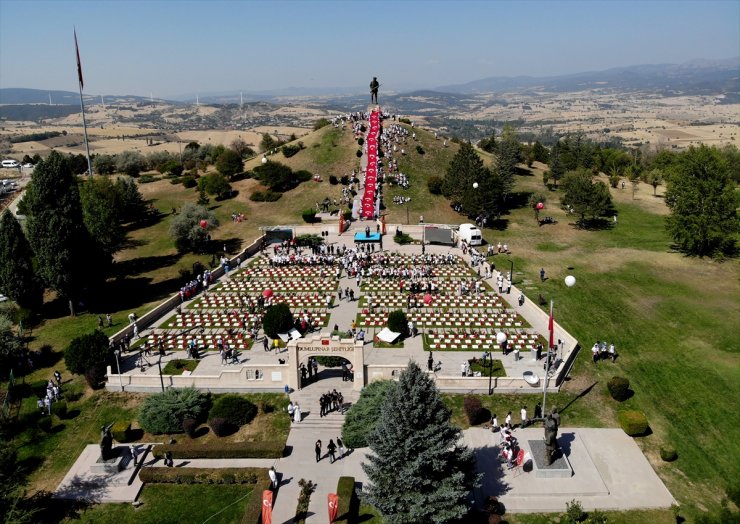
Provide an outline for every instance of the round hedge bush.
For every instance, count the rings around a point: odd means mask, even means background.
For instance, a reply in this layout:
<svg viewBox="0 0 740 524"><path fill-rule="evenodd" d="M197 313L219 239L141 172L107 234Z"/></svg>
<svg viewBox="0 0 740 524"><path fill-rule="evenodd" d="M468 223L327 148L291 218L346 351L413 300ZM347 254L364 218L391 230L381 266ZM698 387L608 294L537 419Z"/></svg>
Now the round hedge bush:
<svg viewBox="0 0 740 524"><path fill-rule="evenodd" d="M671 446L662 446L660 449L660 455L662 460L668 462L675 461L678 457L677 451Z"/></svg>
<svg viewBox="0 0 740 524"><path fill-rule="evenodd" d="M618 416L620 424L625 433L631 436L640 436L645 434L649 426L646 416L641 411L621 411Z"/></svg>
<svg viewBox="0 0 740 524"><path fill-rule="evenodd" d="M279 333L286 333L294 326L294 319L289 307L286 303L280 303L269 307L266 311L263 320L263 327L266 334L273 339L277 338Z"/></svg>
<svg viewBox="0 0 740 524"><path fill-rule="evenodd" d="M222 418L231 424L238 427L251 422L257 414L257 406L245 398L235 394L227 394L216 399L209 413L209 419Z"/></svg>
<svg viewBox="0 0 740 524"><path fill-rule="evenodd" d="M209 420L208 424L216 436L220 437L224 437L232 434L236 431L237 427L230 423L225 419L221 417L216 417Z"/></svg>
<svg viewBox="0 0 740 524"><path fill-rule="evenodd" d="M630 390L629 388L630 384L627 378L615 376L610 379L607 383L607 387L612 398L621 402L628 399L630 395Z"/></svg>
<svg viewBox="0 0 740 524"><path fill-rule="evenodd" d="M184 388L182 389L169 389L157 394L147 397L140 409L138 418L141 426L145 431L153 434L172 433L183 433L183 422L186 418L199 419L206 411L208 404L208 396L192 388Z"/></svg>
<svg viewBox="0 0 740 524"><path fill-rule="evenodd" d="M406 316L404 312L400 310L395 310L390 313L388 317L387 326L391 331L398 333L405 334L408 328L408 321Z"/></svg>
<svg viewBox="0 0 740 524"><path fill-rule="evenodd" d="M198 426L198 421L192 418L183 419L182 428L185 434L190 438L194 438L196 430Z"/></svg>

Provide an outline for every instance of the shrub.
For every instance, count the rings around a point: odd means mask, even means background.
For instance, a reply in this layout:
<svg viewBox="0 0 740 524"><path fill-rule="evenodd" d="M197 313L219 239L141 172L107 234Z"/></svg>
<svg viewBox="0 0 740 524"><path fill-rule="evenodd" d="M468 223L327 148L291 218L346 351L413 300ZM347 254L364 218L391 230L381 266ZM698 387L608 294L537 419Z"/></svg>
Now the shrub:
<svg viewBox="0 0 740 524"><path fill-rule="evenodd" d="M138 181L141 185L142 184L154 182L158 180L159 179L155 177L147 174L148 175L143 175L139 177Z"/></svg>
<svg viewBox="0 0 740 524"><path fill-rule="evenodd" d="M260 411L265 414L273 413L275 410L275 406L271 403L266 401L262 401L259 405Z"/></svg>
<svg viewBox="0 0 740 524"><path fill-rule="evenodd" d="M131 441L131 423L124 421L116 421L111 428L111 435L117 442L121 443L125 443Z"/></svg>
<svg viewBox="0 0 740 524"><path fill-rule="evenodd" d="M281 303L268 307L263 319L263 325L264 331L269 337L274 339L277 338L279 333L287 333L294 325L293 316L288 305L285 303Z"/></svg>
<svg viewBox="0 0 740 524"><path fill-rule="evenodd" d="M341 184L344 185L348 185L349 183L349 176L345 175L343 175L340 180Z"/></svg>
<svg viewBox="0 0 740 524"><path fill-rule="evenodd" d="M330 121L327 119L322 117L316 120L313 125L313 129L314 131L326 126L330 124Z"/></svg>
<svg viewBox="0 0 740 524"><path fill-rule="evenodd" d="M483 407L479 398L474 396L465 396L463 403L463 407L469 423L471 425L476 425L482 422Z"/></svg>
<svg viewBox="0 0 740 524"><path fill-rule="evenodd" d="M241 426L252 421L257 413L257 406L245 398L235 394L227 394L216 398L209 413L209 418L219 417L223 418L235 426Z"/></svg>
<svg viewBox="0 0 740 524"><path fill-rule="evenodd" d="M442 192L442 188L443 180L440 176L433 175L428 178L427 183L430 194L440 195Z"/></svg>
<svg viewBox="0 0 740 524"><path fill-rule="evenodd" d="M416 150L419 155L424 155L425 153L425 152L422 146L418 144L417 146L416 144Z"/></svg>
<svg viewBox="0 0 740 524"><path fill-rule="evenodd" d="M64 352L64 357L67 367L72 373L84 375L90 386L96 388L104 380L107 365L113 361L113 356L107 336L100 331L97 330L91 333L83 335L72 340Z"/></svg>
<svg viewBox="0 0 740 524"><path fill-rule="evenodd" d="M282 193L269 190L263 191L254 191L250 196L250 200L258 202L273 202L278 200L282 197Z"/></svg>
<svg viewBox="0 0 740 524"><path fill-rule="evenodd" d="M288 144L281 147L283 155L287 158L289 158L301 151L301 149L300 145L296 144Z"/></svg>
<svg viewBox="0 0 740 524"><path fill-rule="evenodd" d="M303 247L310 247L320 245L324 243L324 238L318 235L314 234L303 234L295 236L297 245Z"/></svg>
<svg viewBox="0 0 740 524"><path fill-rule="evenodd" d="M241 442L210 442L207 446L194 441L188 441L181 443L155 446L152 451L153 457L162 458L168 450L172 453L173 458L182 459L211 458L281 458L284 454L285 448L283 442L273 441Z"/></svg>
<svg viewBox="0 0 740 524"><path fill-rule="evenodd" d="M195 436L196 430L199 424L195 419L191 418L184 419L182 424L182 428L185 434L190 438L194 438Z"/></svg>
<svg viewBox="0 0 740 524"><path fill-rule="evenodd" d="M191 176L184 176L186 177L182 177L181 181L182 185L186 188L192 188L197 186L197 182L195 178Z"/></svg>
<svg viewBox="0 0 740 524"><path fill-rule="evenodd" d="M299 181L297 182L305 182L309 181L313 179L313 176L309 171L305 170L301 170L294 172L295 179Z"/></svg>
<svg viewBox="0 0 740 524"><path fill-rule="evenodd" d="M330 175L329 178L329 183L332 185L337 185L339 182L338 178L334 175Z"/></svg>
<svg viewBox="0 0 740 524"><path fill-rule="evenodd" d="M264 470L259 468L224 468L220 469L204 468L181 468L159 467L147 467L140 470L140 479L146 483L179 484L255 484L261 475L267 476Z"/></svg>
<svg viewBox="0 0 740 524"><path fill-rule="evenodd" d="M574 499L566 503L566 512L565 516L567 522L577 523L583 521L586 515L583 510L581 503Z"/></svg>
<svg viewBox="0 0 740 524"><path fill-rule="evenodd" d="M630 394L629 389L629 380L623 377L614 376L607 383L607 387L612 398L620 402L625 400L629 398Z"/></svg>
<svg viewBox="0 0 740 524"><path fill-rule="evenodd" d="M209 426L216 436L221 437L227 436L233 434L238 428L237 426L231 423L223 417L214 417L209 419L208 424Z"/></svg>
<svg viewBox="0 0 740 524"><path fill-rule="evenodd" d="M645 434L649 426L646 416L642 412L636 411L621 411L618 416L620 425L625 432L626 433L631 436L639 436Z"/></svg>
<svg viewBox="0 0 740 524"><path fill-rule="evenodd" d="M352 211L350 210L346 210L343 212L344 218L347 222L348 221L352 219Z"/></svg>
<svg viewBox="0 0 740 524"><path fill-rule="evenodd" d="M363 146L364 142L365 142L363 137L359 137L357 141L357 142L359 146Z"/></svg>
<svg viewBox="0 0 740 524"><path fill-rule="evenodd" d="M678 457L677 451L674 447L670 446L662 446L660 449L660 456L663 461L670 462L675 461Z"/></svg>
<svg viewBox="0 0 740 524"><path fill-rule="evenodd" d="M359 158L361 158L363 153L361 149L358 149L356 152L356 156Z"/></svg>
<svg viewBox="0 0 740 524"><path fill-rule="evenodd" d="M400 310L396 310L391 312L388 316L387 327L392 331L397 333L406 334L408 327L408 321L406 316L404 312Z"/></svg>
<svg viewBox="0 0 740 524"><path fill-rule="evenodd" d="M307 223L314 223L316 220L316 210L314 209L306 209L302 211L302 216L303 220Z"/></svg>
<svg viewBox="0 0 740 524"><path fill-rule="evenodd" d="M139 411L139 422L144 430L152 434L173 433L179 433L183 431L182 424L186 418L192 418L198 420L205 413L208 403L208 397L193 388L185 388L183 389L169 389L163 392L147 397Z"/></svg>
<svg viewBox="0 0 740 524"><path fill-rule="evenodd" d="M403 118L403 117L398 119L400 123L403 123L409 125L411 124L411 120L407 118Z"/></svg>
<svg viewBox="0 0 740 524"><path fill-rule="evenodd" d="M344 358L336 356L318 356L315 357L318 364L324 367L340 367L345 360Z"/></svg>
<svg viewBox="0 0 740 524"><path fill-rule="evenodd" d="M412 237L407 234L403 233L399 234L397 234L393 236L394 241L398 244L404 245L409 244L413 241Z"/></svg>
<svg viewBox="0 0 740 524"><path fill-rule="evenodd" d="M65 399L69 402L73 402L80 399L83 396L85 389L84 383L80 382L74 382L65 385L62 393Z"/></svg>
<svg viewBox="0 0 740 524"><path fill-rule="evenodd" d="M396 383L389 380L380 380L369 383L362 391L359 399L347 414L342 429L341 437L345 445L349 448L355 448L368 447L367 438L374 429L381 415L381 407L389 391L396 387Z"/></svg>
<svg viewBox="0 0 740 524"><path fill-rule="evenodd" d="M588 517L586 522L589 524L608 524L608 516L596 508L588 513Z"/></svg>
<svg viewBox="0 0 740 524"><path fill-rule="evenodd" d="M66 418L68 410L67 402L63 400L52 403L51 408L51 413L61 419Z"/></svg>

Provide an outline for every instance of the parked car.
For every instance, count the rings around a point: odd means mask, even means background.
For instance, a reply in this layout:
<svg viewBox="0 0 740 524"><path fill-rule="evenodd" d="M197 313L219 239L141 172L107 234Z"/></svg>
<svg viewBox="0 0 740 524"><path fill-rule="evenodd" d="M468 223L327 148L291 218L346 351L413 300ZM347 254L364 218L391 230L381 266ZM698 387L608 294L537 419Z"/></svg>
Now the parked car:
<svg viewBox="0 0 740 524"><path fill-rule="evenodd" d="M31 163L27 163L22 165L22 167L26 169L33 169L34 167L35 166Z"/></svg>

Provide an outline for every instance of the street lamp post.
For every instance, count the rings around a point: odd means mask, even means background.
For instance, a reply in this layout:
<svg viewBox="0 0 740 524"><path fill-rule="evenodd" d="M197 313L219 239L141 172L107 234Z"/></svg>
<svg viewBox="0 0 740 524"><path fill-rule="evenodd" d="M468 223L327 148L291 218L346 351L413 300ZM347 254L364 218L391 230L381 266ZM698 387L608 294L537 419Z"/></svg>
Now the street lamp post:
<svg viewBox="0 0 740 524"><path fill-rule="evenodd" d="M510 265L511 263L510 270L509 281L513 286L513 274L514 264L513 260L510 260Z"/></svg>
<svg viewBox="0 0 740 524"><path fill-rule="evenodd" d="M484 353L484 366L487 369L488 373L489 382L488 387L488 395L492 395L492 374L493 360L491 352L488 351ZM488 356L488 363L487 368L485 365L485 357Z"/></svg>
<svg viewBox="0 0 740 524"><path fill-rule="evenodd" d="M119 377L119 383L121 391L124 391L124 387L122 381L121 372L122 374L120 363L121 352L120 347L114 350L114 354L116 358L117 369Z"/></svg>

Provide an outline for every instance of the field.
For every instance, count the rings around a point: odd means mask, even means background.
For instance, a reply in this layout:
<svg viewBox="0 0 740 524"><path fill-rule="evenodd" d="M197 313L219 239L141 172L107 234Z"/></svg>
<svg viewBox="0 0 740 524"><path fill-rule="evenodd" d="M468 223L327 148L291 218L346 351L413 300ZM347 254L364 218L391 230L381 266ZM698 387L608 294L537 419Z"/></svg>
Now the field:
<svg viewBox="0 0 740 524"><path fill-rule="evenodd" d="M555 223L539 227L530 208L520 206L503 217L499 228L483 232L488 243L507 242L513 255L496 255L493 260L498 268L514 264L515 281L531 299L539 294L555 301L555 318L581 342L582 349L557 404L571 404L563 416L564 425L617 426L616 413L623 408L644 410L650 423L650 433L637 441L689 518L704 510L717 510L728 484L740 478L740 444L733 398L740 398L740 366L736 333L740 310L740 272L737 258L722 262L686 257L673 251L663 224L666 213L661 186L655 198L652 187L640 184L638 191L611 189L617 211L617 222L599 230L580 230L559 206L560 192L545 190L541 174L545 166L537 164L527 176L518 176L516 189L522 197L533 191L547 193L545 214L554 217ZM251 179L233 184L240 194L231 200L210 203L223 225L214 234L233 253L257 236L262 225L301 223L300 211L325 197L340 198L340 187L328 184L329 175L344 176L358 165L351 134L328 126L301 139L307 148L291 158L272 157L296 169L306 169L323 177L322 183L306 182L273 203L253 203L247 197L259 184ZM130 311L141 313L179 287L183 280L180 274L197 261L209 264L210 256L178 255L169 236L170 209L197 199L196 191L162 180L139 186L146 198L165 214L155 225L129 231L129 246L117 256L121 278L109 284L121 293L109 306L119 329ZM430 175L443 176L457 146L444 147L432 134L416 128L417 136L426 153L419 156L410 138L406 156L399 161L400 170L411 176L412 190L390 188L386 195L390 223L407 223L407 210L391 202L393 194L409 195L408 218L414 224L421 213L427 222L461 223L468 219L455 213L441 196L430 195L425 182ZM58 352L77 334L94 328L99 311L86 312L73 319L64 317L64 307L49 303L49 319L32 331L32 349L48 343ZM629 378L635 396L620 404L610 399L604 383L615 374ZM598 339L615 343L619 356L616 363L591 364L590 347ZM613 522L669 522L670 512L622 513ZM662 444L676 447L679 459L671 463L661 461L658 453ZM500 411L517 400L494 396L489 407ZM43 467L32 476L32 487L46 487ZM512 522L530 523L544 522L547 517L517 516ZM245 212L248 221L236 224L229 219L232 212ZM50 435L48 451L68 445ZM562 279L571 273L578 283L567 289ZM546 270L547 280L539 282L540 267ZM258 157L246 169L257 166ZM461 400L448 398L453 406ZM41 379L48 370L33 376ZM457 423L466 425L458 413Z"/></svg>

